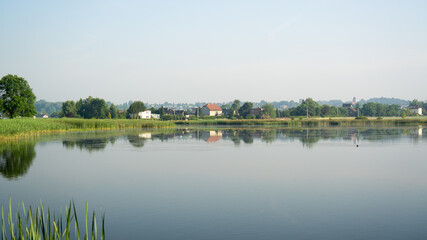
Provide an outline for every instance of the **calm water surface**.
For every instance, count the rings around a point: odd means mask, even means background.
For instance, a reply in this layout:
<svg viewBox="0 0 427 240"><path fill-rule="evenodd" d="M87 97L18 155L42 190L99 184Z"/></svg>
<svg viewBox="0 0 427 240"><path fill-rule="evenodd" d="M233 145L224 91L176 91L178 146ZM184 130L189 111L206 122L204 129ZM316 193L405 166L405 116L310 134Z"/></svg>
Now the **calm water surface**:
<svg viewBox="0 0 427 240"><path fill-rule="evenodd" d="M106 214L106 229L107 239L427 239L427 131L420 127L399 128L342 128L310 129L214 129L150 131L146 130L78 133L54 136L46 136L34 141L23 141L0 145L0 203L7 204L10 195L14 204L23 201L27 204L37 205L41 201L52 210L60 211L73 198L79 207L78 212L84 213L84 205L87 200L90 209L98 211L101 207Z"/></svg>

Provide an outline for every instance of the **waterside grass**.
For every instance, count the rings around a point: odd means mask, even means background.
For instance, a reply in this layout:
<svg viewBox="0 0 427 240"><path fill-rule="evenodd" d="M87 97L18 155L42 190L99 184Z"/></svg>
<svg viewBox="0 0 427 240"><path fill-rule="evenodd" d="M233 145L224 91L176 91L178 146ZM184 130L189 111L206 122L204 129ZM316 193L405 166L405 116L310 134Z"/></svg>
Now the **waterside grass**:
<svg viewBox="0 0 427 240"><path fill-rule="evenodd" d="M142 120L132 119L70 119L66 118L50 119L17 118L19 119L6 119L0 120L0 140L5 140L36 135L43 133L55 132L74 131L82 131L99 130L116 129L139 128L160 128L173 127L174 123L170 121Z"/></svg>
<svg viewBox="0 0 427 240"><path fill-rule="evenodd" d="M56 240L62 239L69 240L71 236L72 228L74 227L74 233L73 239L81 240L80 229L75 204L70 202L65 211L66 217L65 221L63 221L62 213L56 216L54 212L52 216L49 209L48 209L46 214L43 203L34 210L30 205L28 209L22 202L22 216L18 206L15 216L15 220L12 211L11 197L9 200L9 207L8 212L6 212L7 223L8 227L6 228L5 212L1 204L1 217L2 221L1 226L1 240L28 240L33 239ZM89 232L89 222L88 205L86 202L86 207L85 224L86 232L83 239L97 240L98 232L95 211L92 215L91 232ZM102 223L100 239L105 240L105 228L104 230L105 215L101 212ZM72 224L73 220L75 225Z"/></svg>

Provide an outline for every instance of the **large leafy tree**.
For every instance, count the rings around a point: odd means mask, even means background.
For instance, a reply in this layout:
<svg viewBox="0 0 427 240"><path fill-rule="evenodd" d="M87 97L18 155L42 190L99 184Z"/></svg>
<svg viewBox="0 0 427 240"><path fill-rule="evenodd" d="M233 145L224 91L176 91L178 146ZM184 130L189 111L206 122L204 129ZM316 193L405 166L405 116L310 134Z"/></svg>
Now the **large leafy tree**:
<svg viewBox="0 0 427 240"><path fill-rule="evenodd" d="M308 117L312 116L316 116L320 115L320 105L311 98L308 98L304 100L303 99L300 105L296 108L296 111L298 116L308 116Z"/></svg>
<svg viewBox="0 0 427 240"><path fill-rule="evenodd" d="M86 119L96 118L97 119L104 119L108 117L108 115L109 109L107 104L104 99L89 97L85 99L80 99L76 104L77 114Z"/></svg>
<svg viewBox="0 0 427 240"><path fill-rule="evenodd" d="M243 117L244 118L246 118L249 113L251 108L253 108L253 103L251 102L245 102L242 107L241 106L238 110L239 115Z"/></svg>
<svg viewBox="0 0 427 240"><path fill-rule="evenodd" d="M0 81L0 110L9 117L12 118L19 116L28 117L34 116L37 113L35 105L34 105L36 97L32 91L28 83L24 78L9 74L3 77Z"/></svg>
<svg viewBox="0 0 427 240"><path fill-rule="evenodd" d="M143 102L139 101L134 101L129 107L127 111L128 116L131 117L138 113L146 110L146 107Z"/></svg>
<svg viewBox="0 0 427 240"><path fill-rule="evenodd" d="M76 105L74 101L70 100L71 101L67 101L62 104L62 112L65 117L69 117L71 118L76 116L77 114L77 110Z"/></svg>
<svg viewBox="0 0 427 240"><path fill-rule="evenodd" d="M268 104L264 104L262 114L264 119L265 118L276 118L276 111L274 107L274 105L267 103Z"/></svg>

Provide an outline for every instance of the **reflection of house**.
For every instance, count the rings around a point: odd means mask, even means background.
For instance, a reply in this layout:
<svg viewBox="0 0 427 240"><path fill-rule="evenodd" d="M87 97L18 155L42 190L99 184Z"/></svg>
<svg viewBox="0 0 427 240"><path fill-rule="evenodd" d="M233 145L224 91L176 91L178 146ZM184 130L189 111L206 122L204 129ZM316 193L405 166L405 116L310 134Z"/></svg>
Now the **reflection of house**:
<svg viewBox="0 0 427 240"><path fill-rule="evenodd" d="M138 135L140 137L138 138L151 139L151 133L149 132L145 132L147 133L142 133Z"/></svg>
<svg viewBox="0 0 427 240"><path fill-rule="evenodd" d="M348 115L351 116L357 116L356 104L357 104L356 98L354 97L352 102L350 103L343 103L342 107L347 108L348 112Z"/></svg>
<svg viewBox="0 0 427 240"><path fill-rule="evenodd" d="M215 104L206 104L208 105L204 105L201 110L201 115L204 116L223 116L221 107Z"/></svg>
<svg viewBox="0 0 427 240"><path fill-rule="evenodd" d="M422 112L422 108L417 106L412 106L408 108L409 110L412 114L423 115Z"/></svg>
<svg viewBox="0 0 427 240"><path fill-rule="evenodd" d="M151 117L151 110L146 110L138 113L138 117L142 119L150 119Z"/></svg>
<svg viewBox="0 0 427 240"><path fill-rule="evenodd" d="M261 114L263 110L263 108L259 108L259 107L257 108L252 108L249 110L249 114L252 115L256 116L261 115Z"/></svg>
<svg viewBox="0 0 427 240"><path fill-rule="evenodd" d="M222 132L220 131L205 131L204 133L203 131L201 136L206 142L211 143L219 141L221 138L222 140Z"/></svg>

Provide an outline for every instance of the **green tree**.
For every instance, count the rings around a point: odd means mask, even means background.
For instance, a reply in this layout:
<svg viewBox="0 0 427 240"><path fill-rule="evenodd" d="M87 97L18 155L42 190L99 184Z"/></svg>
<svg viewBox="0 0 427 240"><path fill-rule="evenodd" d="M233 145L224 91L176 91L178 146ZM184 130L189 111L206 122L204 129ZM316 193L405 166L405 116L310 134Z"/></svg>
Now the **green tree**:
<svg viewBox="0 0 427 240"><path fill-rule="evenodd" d="M71 118L76 116L77 115L77 111L76 104L74 101L67 101L62 104L62 112L65 117L67 117Z"/></svg>
<svg viewBox="0 0 427 240"><path fill-rule="evenodd" d="M240 107L241 103L240 100L236 99L233 101L233 102L231 107L236 111L238 111Z"/></svg>
<svg viewBox="0 0 427 240"><path fill-rule="evenodd" d="M104 119L108 117L108 115L109 109L107 104L104 99L96 98L89 96L89 97L85 99L81 99L76 103L77 113L78 114L82 117L86 119L96 118L99 119Z"/></svg>
<svg viewBox="0 0 427 240"><path fill-rule="evenodd" d="M300 105L296 108L296 112L297 116L305 116L309 117L312 116L316 116L320 115L320 105L311 98L308 98L304 100L303 99Z"/></svg>
<svg viewBox="0 0 427 240"><path fill-rule="evenodd" d="M274 106L271 104L268 103L263 106L263 108L262 113L261 113L264 119L265 118L276 118L276 112Z"/></svg>
<svg viewBox="0 0 427 240"><path fill-rule="evenodd" d="M131 104L128 109L127 112L128 117L131 117L139 113L146 110L146 107L143 102L139 101L136 101Z"/></svg>
<svg viewBox="0 0 427 240"><path fill-rule="evenodd" d="M361 109L361 112L363 116L376 116L377 112L377 108L376 103L372 102L371 102L364 104Z"/></svg>
<svg viewBox="0 0 427 240"><path fill-rule="evenodd" d="M422 102L418 101L420 100L415 99L411 101L409 105L410 106L421 107L422 106Z"/></svg>
<svg viewBox="0 0 427 240"><path fill-rule="evenodd" d="M32 91L28 83L24 78L9 74L3 77L0 81L0 110L9 117L12 118L19 116L25 117L29 117L34 116L37 112L36 113L35 101L36 97Z"/></svg>
<svg viewBox="0 0 427 240"><path fill-rule="evenodd" d="M109 113L111 114L111 118L114 119L118 118L119 113L118 110L114 104L111 104L109 108Z"/></svg>
<svg viewBox="0 0 427 240"><path fill-rule="evenodd" d="M240 107L238 111L240 116L244 118L247 118L247 115L249 115L250 109L253 108L253 103L249 102L245 102L242 107Z"/></svg>

